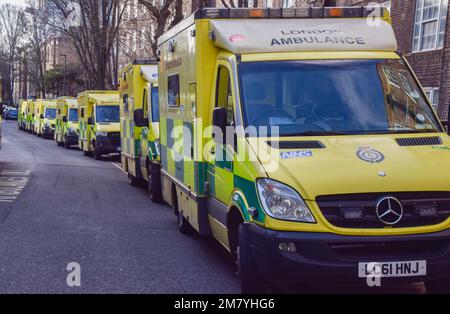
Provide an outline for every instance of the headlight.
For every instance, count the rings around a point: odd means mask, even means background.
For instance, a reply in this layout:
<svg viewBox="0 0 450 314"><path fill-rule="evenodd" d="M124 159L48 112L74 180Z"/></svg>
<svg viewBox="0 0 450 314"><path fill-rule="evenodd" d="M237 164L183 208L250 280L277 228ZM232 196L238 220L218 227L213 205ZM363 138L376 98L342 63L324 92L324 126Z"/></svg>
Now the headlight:
<svg viewBox="0 0 450 314"><path fill-rule="evenodd" d="M107 132L101 131L97 131L96 134L97 137L107 137Z"/></svg>
<svg viewBox="0 0 450 314"><path fill-rule="evenodd" d="M307 205L298 193L291 188L279 182L268 179L259 179L257 182L258 192L263 208L268 215L276 219L300 222L315 223L316 221Z"/></svg>

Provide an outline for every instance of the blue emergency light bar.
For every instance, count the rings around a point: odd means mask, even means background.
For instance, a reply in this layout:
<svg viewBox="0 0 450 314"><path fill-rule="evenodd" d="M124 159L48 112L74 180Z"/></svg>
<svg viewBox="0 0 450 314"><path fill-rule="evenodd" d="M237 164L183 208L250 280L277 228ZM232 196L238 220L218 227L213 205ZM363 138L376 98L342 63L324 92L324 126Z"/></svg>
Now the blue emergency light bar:
<svg viewBox="0 0 450 314"><path fill-rule="evenodd" d="M317 7L303 8L281 8L277 9L271 8L205 8L198 10L195 14L195 19L243 19L262 18L266 19L293 18L361 18L366 17L379 18L388 17L389 13L386 8L379 6L373 6L367 7L357 6L355 7L329 7L321 8Z"/></svg>

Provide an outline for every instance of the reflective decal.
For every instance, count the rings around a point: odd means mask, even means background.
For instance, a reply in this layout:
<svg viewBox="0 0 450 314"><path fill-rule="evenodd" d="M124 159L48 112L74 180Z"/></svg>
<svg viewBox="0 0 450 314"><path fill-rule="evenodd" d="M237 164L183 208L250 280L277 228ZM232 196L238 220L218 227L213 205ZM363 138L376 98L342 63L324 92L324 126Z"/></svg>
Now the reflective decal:
<svg viewBox="0 0 450 314"><path fill-rule="evenodd" d="M384 161L385 157L382 153L370 147L360 147L357 152L357 157L362 160L367 162L374 163L379 163L383 161Z"/></svg>

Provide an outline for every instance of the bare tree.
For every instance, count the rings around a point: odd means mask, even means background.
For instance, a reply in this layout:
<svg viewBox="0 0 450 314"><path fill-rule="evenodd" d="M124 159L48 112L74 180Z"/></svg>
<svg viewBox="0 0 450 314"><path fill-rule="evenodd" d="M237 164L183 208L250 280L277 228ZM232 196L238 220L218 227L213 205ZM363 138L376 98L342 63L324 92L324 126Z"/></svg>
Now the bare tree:
<svg viewBox="0 0 450 314"><path fill-rule="evenodd" d="M178 23L183 19L183 0L165 0L161 1L145 0L138 0L148 11L153 21L154 25L153 31L150 37L150 43L153 55L156 55L157 49L157 41L160 36L163 35L166 30L172 27Z"/></svg>
<svg viewBox="0 0 450 314"><path fill-rule="evenodd" d="M5 82L2 87L6 88L5 93L6 98L12 101L14 93L15 70L15 66L17 50L20 44L26 29L25 16L23 11L19 6L8 4L4 4L0 6L0 23L1 27L0 42L0 55L2 55L4 60L1 62L7 62L3 66L4 73L2 73L2 80Z"/></svg>
<svg viewBox="0 0 450 314"><path fill-rule="evenodd" d="M39 7L39 0L27 0L27 24L29 25L28 32L28 38L27 53L23 54L23 58L22 63L27 65L28 69L28 73L38 92L42 98L46 98L46 85L44 80L45 74L45 67L46 57L44 54L44 48L50 39L53 33L48 24L51 12L48 9Z"/></svg>
<svg viewBox="0 0 450 314"><path fill-rule="evenodd" d="M51 24L71 38L75 47L79 59L83 66L89 80L88 84L89 88L106 89L107 82L111 83L111 61L113 49L119 32L119 28L128 0L79 0L75 1L67 0L49 0L49 5L52 5L55 11L54 19ZM73 18L77 23L69 23L68 18Z"/></svg>

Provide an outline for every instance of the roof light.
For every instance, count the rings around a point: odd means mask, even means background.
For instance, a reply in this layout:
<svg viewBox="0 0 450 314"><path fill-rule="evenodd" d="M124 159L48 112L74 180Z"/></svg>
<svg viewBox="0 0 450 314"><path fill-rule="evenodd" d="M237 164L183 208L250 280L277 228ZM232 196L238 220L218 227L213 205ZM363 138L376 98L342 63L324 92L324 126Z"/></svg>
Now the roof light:
<svg viewBox="0 0 450 314"><path fill-rule="evenodd" d="M200 19L204 18L209 19L224 19L231 18L235 19L256 18L338 18L359 18L364 17L383 18L389 15L386 8L379 6L374 6L370 7L331 7L321 8L317 7L307 8L287 8L279 9L271 8L267 9L263 8L209 8L200 9L195 14L195 19Z"/></svg>
<svg viewBox="0 0 450 314"><path fill-rule="evenodd" d="M269 11L266 9L250 9L248 12L249 17L254 18L268 18L269 16Z"/></svg>

